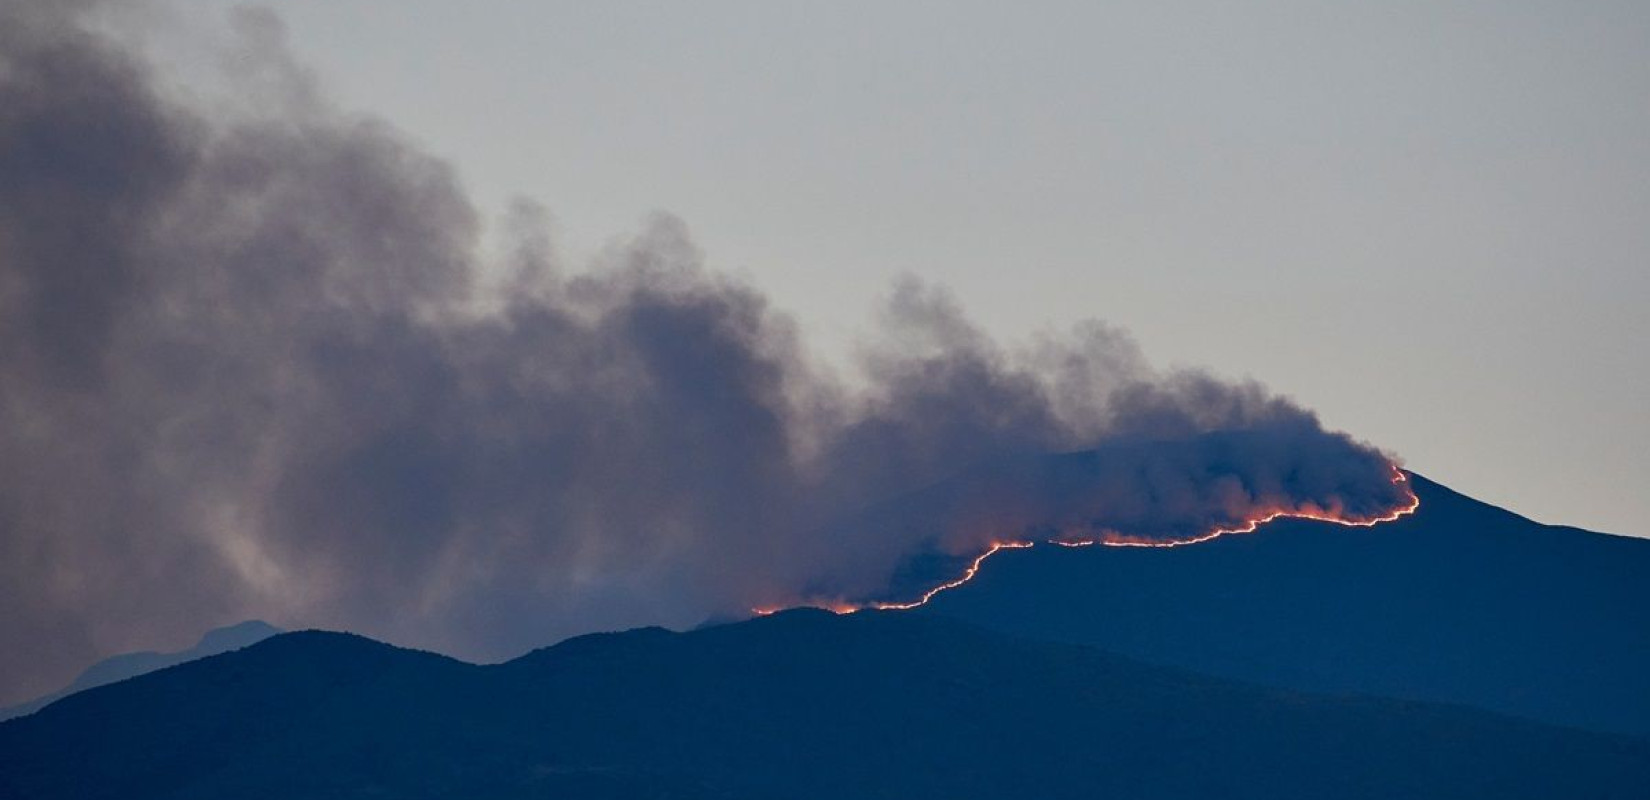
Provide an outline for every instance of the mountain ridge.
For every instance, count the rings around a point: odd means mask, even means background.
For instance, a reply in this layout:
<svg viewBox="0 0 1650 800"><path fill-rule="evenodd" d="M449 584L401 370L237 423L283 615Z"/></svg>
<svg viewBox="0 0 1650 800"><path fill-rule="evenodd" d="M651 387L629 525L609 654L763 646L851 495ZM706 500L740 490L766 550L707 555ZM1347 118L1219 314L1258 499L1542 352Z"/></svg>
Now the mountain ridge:
<svg viewBox="0 0 1650 800"><path fill-rule="evenodd" d="M578 638L498 665L473 665L348 634L302 631L83 693L29 717L0 724L0 797L162 798L326 796L529 796L738 798L1092 796L1109 793L1142 798L1238 797L1633 797L1650 779L1650 741L1553 727L1469 709L1366 697L1334 697L1270 689L1152 665L1078 645L1033 641L950 619L905 613L794 611L679 634L656 629Z"/></svg>
<svg viewBox="0 0 1650 800"><path fill-rule="evenodd" d="M1351 692L1467 705L1564 725L1650 736L1650 584L1650 540L1541 524L1460 494L1417 474L1409 473L1421 503L1415 514L1368 528L1351 528L1298 519L1277 519L1251 534L1225 536L1193 546L1172 548L1040 547L998 554L972 581L934 597L920 612L951 616L1032 638L1083 643L1156 663L1268 685L1327 692Z"/></svg>
<svg viewBox="0 0 1650 800"><path fill-rule="evenodd" d="M0 721L30 714L68 696L93 688L193 660L210 656L251 645L285 631L261 620L249 620L212 629L203 634L193 647L180 651L167 652L141 651L115 655L88 666L68 685L54 692L8 707L0 708Z"/></svg>

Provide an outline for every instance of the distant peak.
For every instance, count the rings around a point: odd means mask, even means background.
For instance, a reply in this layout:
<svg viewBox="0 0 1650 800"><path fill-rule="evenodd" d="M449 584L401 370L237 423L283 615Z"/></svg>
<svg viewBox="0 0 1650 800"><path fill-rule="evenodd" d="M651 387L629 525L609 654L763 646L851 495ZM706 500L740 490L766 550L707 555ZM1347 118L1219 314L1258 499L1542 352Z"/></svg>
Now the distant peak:
<svg viewBox="0 0 1650 800"><path fill-rule="evenodd" d="M284 630L261 620L249 620L206 631L193 649L202 655L218 653L251 645L268 637L284 633Z"/></svg>

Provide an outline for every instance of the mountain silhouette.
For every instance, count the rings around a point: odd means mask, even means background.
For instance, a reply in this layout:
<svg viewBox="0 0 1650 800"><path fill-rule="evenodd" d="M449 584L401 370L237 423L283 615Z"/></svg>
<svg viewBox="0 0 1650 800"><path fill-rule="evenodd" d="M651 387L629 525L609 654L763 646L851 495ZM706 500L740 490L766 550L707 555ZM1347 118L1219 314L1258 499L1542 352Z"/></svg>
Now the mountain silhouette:
<svg viewBox="0 0 1650 800"><path fill-rule="evenodd" d="M940 617L899 612L830 613L800 610L684 633L653 629L580 637L500 665L478 666L338 633L302 632L73 695L29 717L0 724L0 798L574 797L589 798L1093 798L1641 797L1650 780L1650 740L1548 726L1468 709L1371 698L1322 696L1270 689L1147 664L1082 646L1026 640Z"/></svg>
<svg viewBox="0 0 1650 800"><path fill-rule="evenodd" d="M1650 733L1650 541L1540 524L1469 498L1413 473L1409 479L1422 504L1414 515L1366 529L1302 520L1275 520L1254 534L1227 536L1198 545L1165 549L1043 546L997 553L971 582L935 596L921 613L950 616L1028 637L1087 644L1154 663L1292 689L1367 694L1468 705L1547 722L1605 731Z"/></svg>
<svg viewBox="0 0 1650 800"><path fill-rule="evenodd" d="M68 687L27 702L0 709L0 721L30 714L66 696L91 688L115 682L178 664L248 646L284 631L261 620L251 620L207 631L194 647L182 651L165 653L149 651L120 654L98 662L87 668Z"/></svg>

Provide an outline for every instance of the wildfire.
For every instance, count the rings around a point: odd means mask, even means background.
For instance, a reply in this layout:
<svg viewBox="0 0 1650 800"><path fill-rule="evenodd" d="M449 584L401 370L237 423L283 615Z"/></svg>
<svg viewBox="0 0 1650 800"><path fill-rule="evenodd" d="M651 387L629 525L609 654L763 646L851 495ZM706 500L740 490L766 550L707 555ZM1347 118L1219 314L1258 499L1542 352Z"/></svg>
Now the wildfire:
<svg viewBox="0 0 1650 800"><path fill-rule="evenodd" d="M1307 519L1351 527L1369 527L1396 520L1415 511L1419 506L1419 499L1412 491L1408 491L1408 502L1404 505L1378 517L1350 518L1315 509L1289 509L1273 511L1235 528L1217 529L1204 534L1181 539L1154 539L1111 532L1097 539L1085 540L1054 540L1055 544L1068 547L1080 547L1094 545L1117 547L1147 547L1168 548L1203 543L1225 535L1253 533L1262 525L1280 518ZM1394 467L1393 483L1404 483L1408 480L1401 471Z"/></svg>
<svg viewBox="0 0 1650 800"><path fill-rule="evenodd" d="M989 549L974 559L959 578L931 589L926 592L916 600L904 603L880 602L871 603L867 607L882 610L902 610L914 608L924 604L941 592L957 587L971 580L977 573L986 559L1003 549L1021 549L1033 547L1034 542L994 542Z"/></svg>
<svg viewBox="0 0 1650 800"><path fill-rule="evenodd" d="M1048 543L1064 547L1084 547L1089 546L1170 548L1203 543L1227 535L1254 533L1261 526L1281 518L1305 519L1352 527L1369 527L1396 520L1416 511L1420 504L1419 497L1405 486L1408 497L1405 504L1384 514L1368 517L1349 517L1316 508L1278 509L1252 519L1237 527L1216 529L1199 535L1177 539L1147 538L1112 531L1092 539L1048 539ZM863 603L836 602L804 604L842 614L868 609L879 610L908 610L924 605L939 594L967 583L976 576L986 560L1002 550L1031 548L1037 543L1030 541L1004 541L992 543L988 549L975 558L958 578L930 589L914 600L902 603L878 601ZM752 609L755 615L764 616L783 610L787 605ZM1393 466L1393 484L1407 483L1407 478L1401 470Z"/></svg>

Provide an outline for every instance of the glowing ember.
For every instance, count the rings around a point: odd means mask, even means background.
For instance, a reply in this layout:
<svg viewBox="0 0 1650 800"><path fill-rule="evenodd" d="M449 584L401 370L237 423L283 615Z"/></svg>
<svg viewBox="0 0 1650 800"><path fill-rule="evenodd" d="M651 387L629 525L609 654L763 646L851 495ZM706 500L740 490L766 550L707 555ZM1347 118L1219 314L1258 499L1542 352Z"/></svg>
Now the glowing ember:
<svg viewBox="0 0 1650 800"><path fill-rule="evenodd" d="M1369 527L1396 520L1417 510L1421 502L1414 492L1405 487L1408 498L1404 505L1381 515L1369 517L1350 517L1313 507L1275 510L1232 528L1222 528L1187 538L1168 539L1133 536L1116 532L1108 532L1097 538L1080 540L1050 539L1049 543L1065 547L1081 547L1090 546L1171 548L1206 542L1226 535L1254 533L1261 525L1282 518L1305 519L1352 527ZM1035 541L1006 541L991 544L989 548L973 560L960 577L930 589L915 600L901 603L877 601L862 603L835 602L802 604L842 614L868 609L879 610L905 610L922 606L940 593L963 585L976 576L985 560L1004 549L1021 549L1034 547ZM766 616L791 606L778 606L752 609L755 615ZM1407 479L1401 470L1393 466L1393 484L1407 483Z"/></svg>

